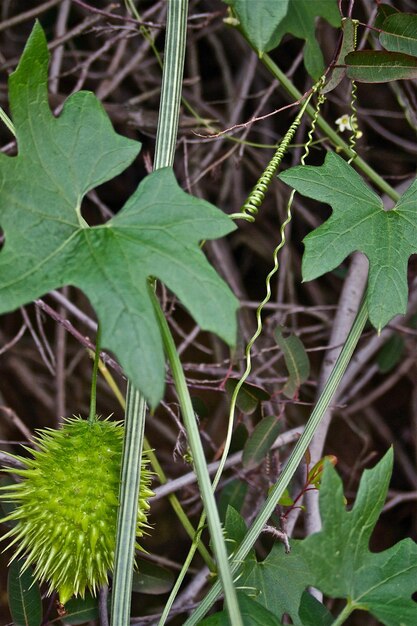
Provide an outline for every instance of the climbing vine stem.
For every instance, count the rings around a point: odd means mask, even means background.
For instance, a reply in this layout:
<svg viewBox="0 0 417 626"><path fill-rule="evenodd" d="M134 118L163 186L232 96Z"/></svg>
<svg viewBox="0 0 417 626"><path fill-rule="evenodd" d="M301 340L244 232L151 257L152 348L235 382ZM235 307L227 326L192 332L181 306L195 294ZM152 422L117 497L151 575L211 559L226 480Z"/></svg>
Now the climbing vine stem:
<svg viewBox="0 0 417 626"><path fill-rule="evenodd" d="M88 420L91 424L95 421L96 417L96 410L97 388L97 375L99 366L100 356L100 347L101 329L99 323L97 327L96 340L96 344L94 356L92 378L91 387L89 416Z"/></svg>
<svg viewBox="0 0 417 626"><path fill-rule="evenodd" d="M204 506L211 538L217 561L220 583L224 593L228 613L233 620L233 626L243 626L242 619L236 593L216 502L213 493L199 431L184 373L170 329L151 285L149 290L160 329L165 351L169 361L179 401L190 448Z"/></svg>
<svg viewBox="0 0 417 626"><path fill-rule="evenodd" d="M235 554L231 566L232 572L236 575L242 563L255 543L288 485L295 471L302 459L320 422L328 408L356 347L368 318L368 311L365 297L346 341L314 410L313 411L278 480L270 491L268 497ZM195 626L201 620L220 594L221 590L221 585L217 581L195 611L187 620L183 626Z"/></svg>

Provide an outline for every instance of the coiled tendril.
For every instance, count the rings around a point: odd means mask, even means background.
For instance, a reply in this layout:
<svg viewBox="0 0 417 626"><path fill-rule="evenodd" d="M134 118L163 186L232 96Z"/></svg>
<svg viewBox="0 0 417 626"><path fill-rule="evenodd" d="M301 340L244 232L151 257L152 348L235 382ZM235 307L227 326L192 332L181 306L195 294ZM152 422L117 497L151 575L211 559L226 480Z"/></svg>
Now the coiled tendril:
<svg viewBox="0 0 417 626"><path fill-rule="evenodd" d="M359 130L358 124L356 103L357 101L357 87L356 83L353 79L351 82L351 111L350 122L352 131L349 140L349 146L353 154L347 163L351 163L355 159L357 155L356 148L356 141L362 134ZM353 46L356 50L357 38L357 32L359 21L357 20L352 20L353 25L354 29L354 44Z"/></svg>
<svg viewBox="0 0 417 626"><path fill-rule="evenodd" d="M245 350L246 367L233 392L230 404L227 432L222 455L213 483L213 489L216 487L221 477L229 451L232 437L237 397L244 383L250 375L252 367L251 354L252 348L263 329L262 313L265 306L269 301L271 296L271 281L273 277L277 272L279 268L279 262L278 257L279 253L286 243L286 238L285 231L292 218L292 204L295 190L293 190L290 195L287 205L286 217L280 228L280 241L275 248L273 254L273 266L265 279L266 293L264 299L259 305L256 312L256 318L257 328L248 343ZM319 114L320 107L325 100L325 96L319 93L315 110L301 160L301 162L304 166L313 139L313 135ZM293 125L298 121L297 127L312 95L321 89L324 84L325 77L322 77L314 87L307 101L305 102L296 119L285 136L283 141L285 141ZM253 215L248 215L242 211L234 217L242 218L250 221L255 221Z"/></svg>
<svg viewBox="0 0 417 626"><path fill-rule="evenodd" d="M242 207L241 212L229 216L233 219L244 219L249 222L254 222L259 209L264 199L270 184L293 138L296 131L300 124L305 111L313 95L322 88L324 81L324 76L313 87L310 94L304 103L293 123L291 125L278 146L275 153L250 193ZM319 94L318 108L322 102L323 96ZM313 125L315 125L314 118L317 119L318 110L316 110L313 120Z"/></svg>

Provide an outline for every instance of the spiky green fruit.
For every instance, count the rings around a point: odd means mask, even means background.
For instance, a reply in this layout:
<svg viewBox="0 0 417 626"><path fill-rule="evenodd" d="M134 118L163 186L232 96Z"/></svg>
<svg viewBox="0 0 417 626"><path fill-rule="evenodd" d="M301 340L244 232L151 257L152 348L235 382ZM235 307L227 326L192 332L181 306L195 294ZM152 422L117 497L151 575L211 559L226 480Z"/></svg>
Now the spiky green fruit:
<svg viewBox="0 0 417 626"><path fill-rule="evenodd" d="M16 524L2 539L13 538L8 546L19 545L12 560L20 556L26 556L26 567L33 563L35 576L40 582L49 581L49 593L58 590L60 602L64 605L74 594L83 597L87 588L94 594L107 580L108 572L113 570L121 461L124 429L122 423L96 419L93 424L78 417L67 419L60 430L47 429L41 430L35 440L37 449L24 448L32 453L32 458L17 457L24 467L20 470L9 470L23 478L21 482L2 488L5 492L0 497L16 506L12 513L0 521L15 520ZM148 498L154 495L150 489L150 473L145 466L147 461L142 461L142 473L138 505L137 537L142 536L147 528Z"/></svg>

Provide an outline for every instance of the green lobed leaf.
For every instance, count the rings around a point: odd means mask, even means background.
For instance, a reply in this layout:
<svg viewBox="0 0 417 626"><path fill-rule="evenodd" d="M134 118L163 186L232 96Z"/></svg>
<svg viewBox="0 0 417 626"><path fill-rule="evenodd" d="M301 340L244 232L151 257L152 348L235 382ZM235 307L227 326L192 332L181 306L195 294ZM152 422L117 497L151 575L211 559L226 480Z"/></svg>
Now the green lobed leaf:
<svg viewBox="0 0 417 626"><path fill-rule="evenodd" d="M303 626L332 626L334 619L333 615L328 610L325 606L309 593L306 591L302 594L299 612L299 616Z"/></svg>
<svg viewBox="0 0 417 626"><path fill-rule="evenodd" d="M277 542L265 560L258 562L253 550L243 562L238 584L250 594L252 589L258 592L253 598L273 614L280 617L287 612L296 626L330 626L334 619L328 611L305 593L307 587L314 586L331 598L346 598L349 611L359 610L371 612L385 626L414 626L417 622L417 603L410 598L417 588L417 544L407 539L380 553L369 552L369 541L384 504L392 471L393 455L391 448L384 457L374 468L363 473L355 502L351 510L347 511L342 483L331 463L326 463L320 491L320 511L323 527L321 531L303 540L291 540L291 553L285 555L283 546ZM228 535L236 538L238 544L244 531L244 522L234 510L229 521Z"/></svg>
<svg viewBox="0 0 417 626"><path fill-rule="evenodd" d="M381 553L370 553L369 540L382 509L386 496L393 465L393 454L391 448L374 468L363 473L354 506L350 511L346 510L341 480L332 466L328 464L325 470L320 493L320 509L323 527L321 531L301 541L294 542L294 553L302 558L310 572L310 584L318 588L327 596L347 599L351 610L359 609L370 612L386 626L414 626L417 622L417 603L410 598L417 588L417 545L408 538Z"/></svg>
<svg viewBox="0 0 417 626"><path fill-rule="evenodd" d="M257 424L253 432L245 444L242 456L242 464L247 469L251 469L257 466L264 460L281 429L281 425L276 416L271 415L264 418Z"/></svg>
<svg viewBox="0 0 417 626"><path fill-rule="evenodd" d="M344 58L347 65L347 73L348 77L359 82L374 83L381 83L395 80L412 79L417 77L417 58L398 52L364 50L350 53Z"/></svg>
<svg viewBox="0 0 417 626"><path fill-rule="evenodd" d="M301 339L295 335L283 336L283 327L277 327L274 332L274 336L278 345L282 350L286 366L289 376L288 380L285 385L283 391L284 395L292 399L300 387L308 378L310 374L310 362Z"/></svg>
<svg viewBox="0 0 417 626"><path fill-rule="evenodd" d="M30 567L22 571L24 563L20 560L15 560L10 564L8 575L8 593L9 607L15 626L40 626L42 619L42 606L40 590L36 581L33 577Z"/></svg>
<svg viewBox="0 0 417 626"><path fill-rule="evenodd" d="M283 614L288 613L296 626L303 626L298 614L302 595L310 580L308 568L301 555L292 553L285 555L283 545L277 541L268 556L264 560L259 562L253 554L246 559L239 583L242 587L257 589L256 600L273 614L281 618Z"/></svg>
<svg viewBox="0 0 417 626"><path fill-rule="evenodd" d="M305 40L304 57L305 66L310 75L316 80L320 77L324 69L323 55L315 36L316 18L322 17L335 27L340 26L341 18L336 0L308 0L281 0L273 2L267 0L223 0L228 4L232 6L248 39L260 55L277 47L286 33L290 33L296 37Z"/></svg>
<svg viewBox="0 0 417 626"><path fill-rule="evenodd" d="M400 52L410 55L417 56L417 15L404 13L396 13L389 16L384 20L379 38L381 45L389 51Z"/></svg>
<svg viewBox="0 0 417 626"><path fill-rule="evenodd" d="M337 267L348 255L357 250L362 252L369 258L369 274L367 295L370 321L379 332L396 314L405 313L408 293L407 278L407 264L409 256L417 251L417 181L413 182L391 211L385 211L381 199L365 183L356 171L339 156L328 152L323 166L299 166L289 169L278 177L304 195L331 205L334 213L325 223L304 238L305 248L302 265L303 280L311 280Z"/></svg>
<svg viewBox="0 0 417 626"><path fill-rule="evenodd" d="M254 599L274 615L281 617L286 613L292 617L295 626L303 626L298 614L301 599L305 589L308 585L309 575L305 562L299 555L285 554L283 544L276 542L268 556L262 561L258 561L254 550L250 551L243 564L239 577L239 585L250 594L256 592ZM229 523L226 527L228 537L233 538L238 546L242 540L246 525L241 515L232 509Z"/></svg>
<svg viewBox="0 0 417 626"><path fill-rule="evenodd" d="M170 168L161 169L145 178L120 212L104 225L90 228L81 215L81 202L87 192L121 172L132 162L141 145L116 134L102 106L92 93L78 92L68 99L60 116L56 119L49 108L47 89L47 69L49 58L45 37L40 25L36 23L17 69L9 78L9 99L18 142L18 157L0 156L0 223L5 235L5 243L0 254L0 313L8 312L54 289L67 284L79 287L89 298L101 323L103 346L116 354L128 376L154 408L164 391L164 354L155 313L150 299L148 277L156 277L174 291L202 328L215 332L231 345L235 340L237 300L207 261L199 246L201 240L223 236L235 229L230 219L209 203L186 194L178 185Z"/></svg>
<svg viewBox="0 0 417 626"><path fill-rule="evenodd" d="M249 596L242 593L238 593L239 605L240 605L244 626L282 626L281 622L270 612ZM230 622L226 611L222 611L211 616L200 622L198 626L230 626Z"/></svg>

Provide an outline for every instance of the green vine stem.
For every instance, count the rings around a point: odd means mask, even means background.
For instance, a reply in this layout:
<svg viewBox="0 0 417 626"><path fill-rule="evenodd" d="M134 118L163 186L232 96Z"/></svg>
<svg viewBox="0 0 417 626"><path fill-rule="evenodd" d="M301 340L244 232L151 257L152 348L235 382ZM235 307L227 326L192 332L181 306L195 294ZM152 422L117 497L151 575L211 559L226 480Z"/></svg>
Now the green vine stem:
<svg viewBox="0 0 417 626"><path fill-rule="evenodd" d="M97 327L96 338L96 344L94 356L92 377L90 399L90 406L89 415L88 419L89 423L93 423L96 419L96 411L97 389L97 377L100 359L100 352L101 334L100 323Z"/></svg>
<svg viewBox="0 0 417 626"><path fill-rule="evenodd" d="M117 531L111 612L111 626L128 626L130 622L130 612L134 555L136 539L136 531L141 462L146 411L146 403L143 397L132 385L128 385L126 405L124 442L122 456L121 483L119 497L120 505L118 510Z"/></svg>
<svg viewBox="0 0 417 626"><path fill-rule="evenodd" d="M181 365L168 326L151 288L165 344L182 410L183 417L207 515L215 555L228 609L236 626L243 626L221 526L195 418ZM178 126L186 42L188 0L169 0L168 5L167 24L161 96L155 152L154 169L172 166L174 159ZM113 601L112 612L112 626L127 626L129 622L132 567L132 560L122 544L124 540L121 532L118 527L116 555L123 559L123 564L114 572L120 576L121 583L117 590L119 601L117 605ZM121 493L120 509L128 508L129 504L127 495ZM140 418L132 414L135 424L133 438L140 427ZM140 398L138 392L131 389L129 384L128 391L137 402ZM134 538L134 528L131 527L129 538ZM123 463L129 463L128 459L123 458ZM131 446L126 442L126 449ZM136 474L140 470L136 466ZM144 407L143 399L140 405Z"/></svg>
<svg viewBox="0 0 417 626"><path fill-rule="evenodd" d="M175 153L180 109L186 45L188 0L168 0L168 6L164 60L162 84L155 152L154 170L173 165Z"/></svg>
<svg viewBox="0 0 417 626"><path fill-rule="evenodd" d="M228 612L233 626L243 626L243 623L238 602L218 511L208 471L204 453L194 412L183 369L167 322L156 297L151 287L150 292L163 340L165 352L169 361L179 401L190 448L193 456L193 461L206 514L212 542L217 561L218 571L220 579L219 584L223 591Z"/></svg>
<svg viewBox="0 0 417 626"><path fill-rule="evenodd" d="M341 612L332 624L332 626L340 626L345 623L345 622L354 610L360 609L361 607L353 605L349 600L348 602Z"/></svg>
<svg viewBox="0 0 417 626"><path fill-rule="evenodd" d="M129 476L130 483L125 486L122 482L119 497L120 504L117 527L115 563L111 615L111 626L128 626L130 622L130 611L134 553L135 543L137 506L134 517L130 516L132 502L138 503L135 489L139 487L141 463L135 461L133 445L138 446L138 450L142 451L146 410L146 404L140 393L128 382L125 421L125 443L122 459L122 476ZM168 9L165 48L165 61L163 70L160 112L158 123L154 169L173 165L179 118L179 110L185 54L188 0L169 0Z"/></svg>
<svg viewBox="0 0 417 626"><path fill-rule="evenodd" d="M231 565L232 573L236 575L242 563L255 543L288 485L295 471L302 460L317 427L330 404L359 340L368 317L368 312L365 297L345 344L331 373L324 389L306 425L303 433L294 448L278 480L270 492L268 497L235 554ZM216 582L190 618L185 622L184 626L195 626L201 620L217 598L221 591L220 583Z"/></svg>
<svg viewBox="0 0 417 626"><path fill-rule="evenodd" d="M196 535L196 531L191 523L177 497L173 492L168 495L168 500L184 529L192 541ZM156 455L153 450L153 447L145 435L144 437L143 446L146 451L151 467L161 485L167 484L168 480L162 467ZM114 395L125 412L126 406L125 399L116 382L101 359L99 361L99 370ZM216 568L213 560L203 542L199 541L198 548L200 554L210 571L214 572Z"/></svg>

